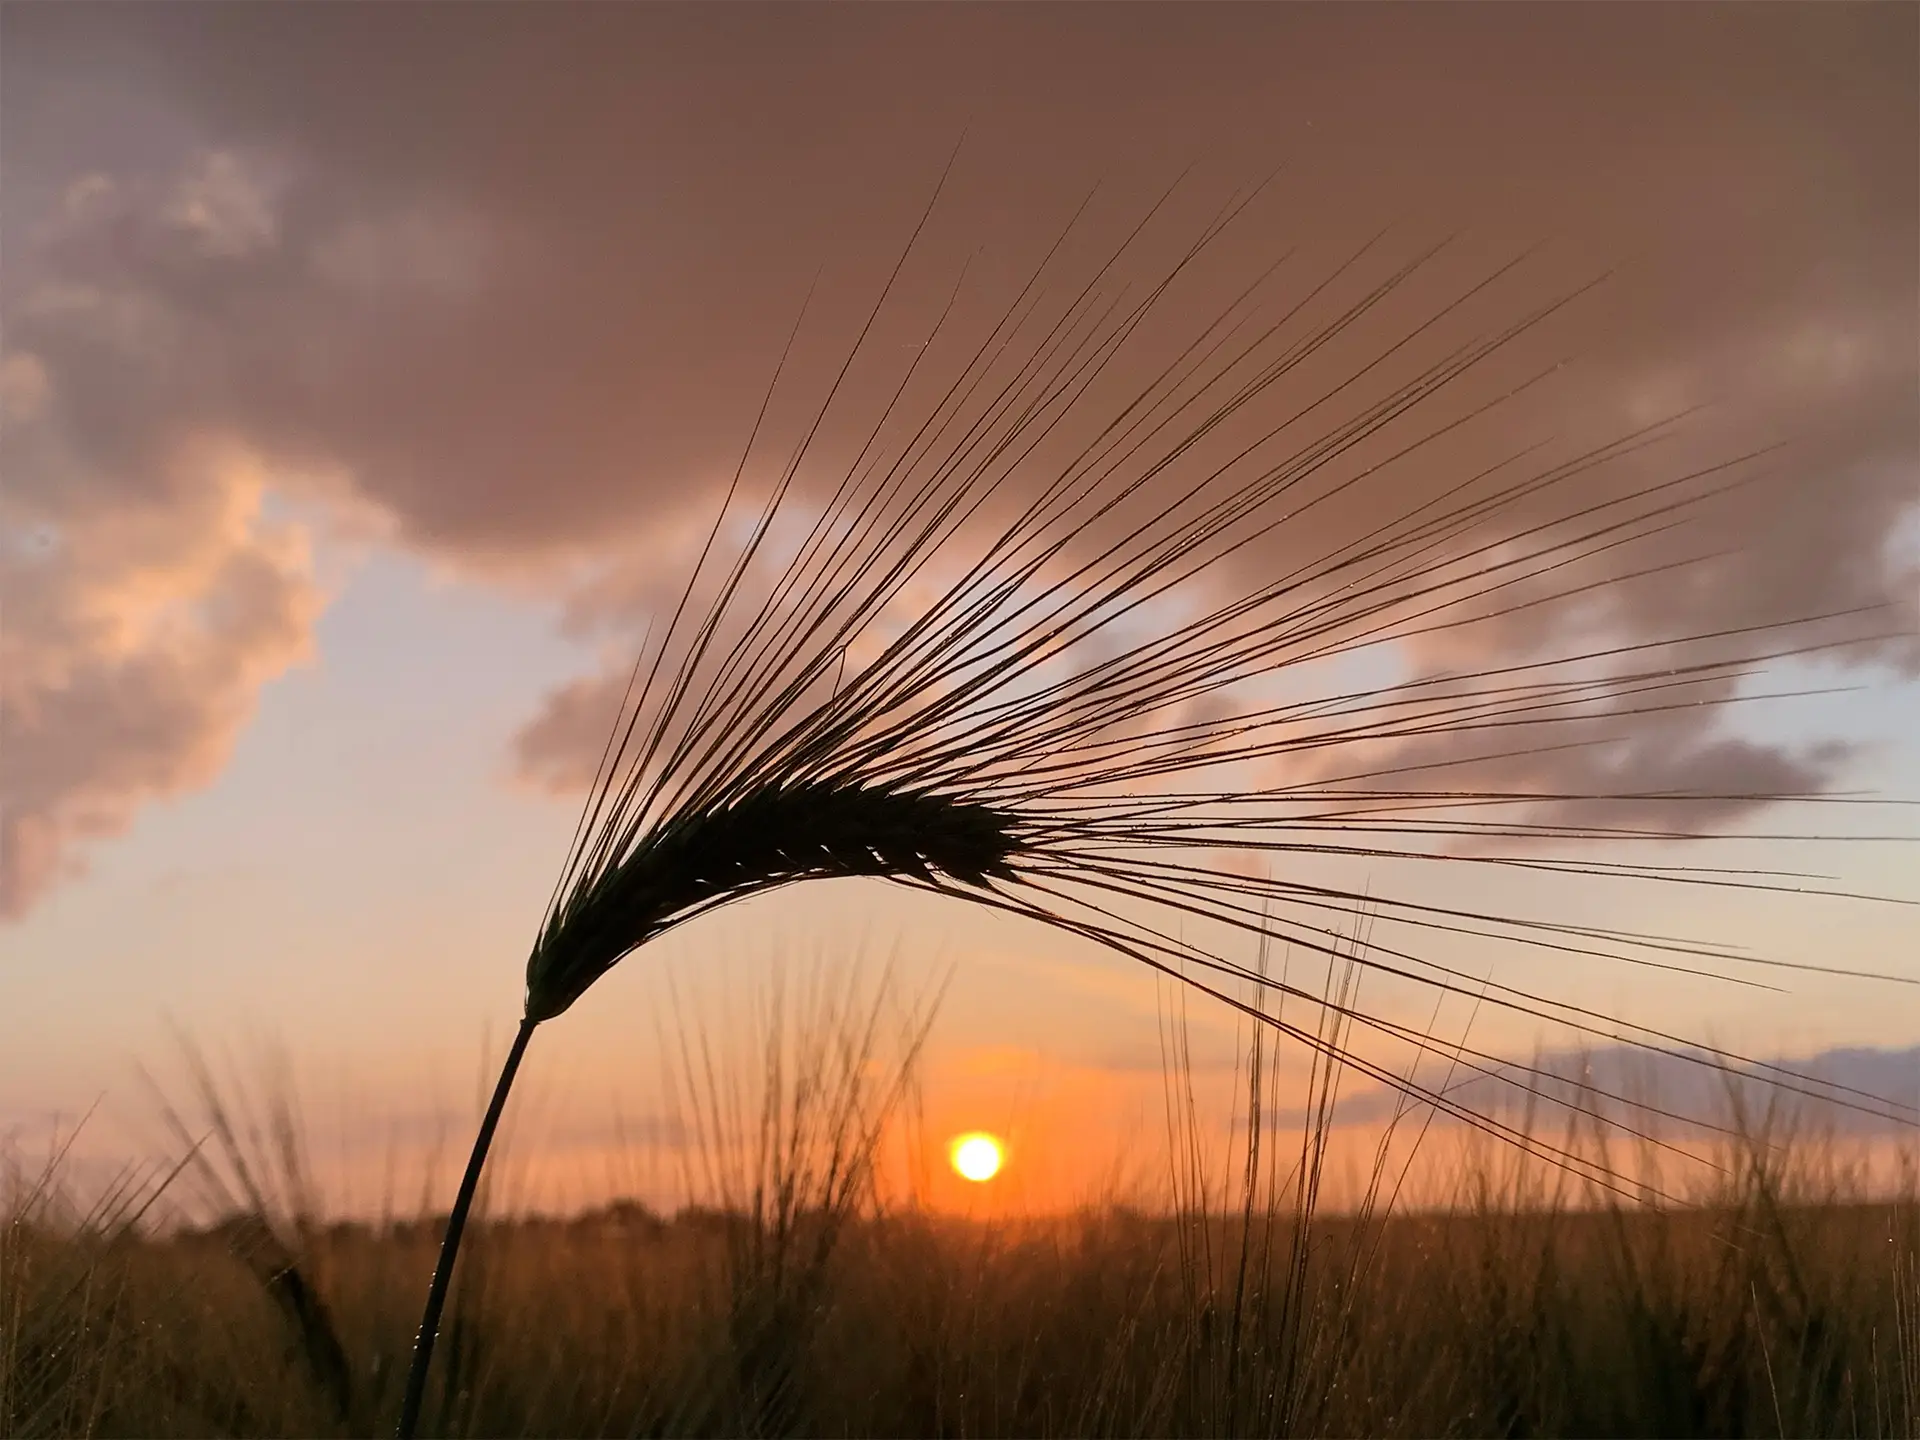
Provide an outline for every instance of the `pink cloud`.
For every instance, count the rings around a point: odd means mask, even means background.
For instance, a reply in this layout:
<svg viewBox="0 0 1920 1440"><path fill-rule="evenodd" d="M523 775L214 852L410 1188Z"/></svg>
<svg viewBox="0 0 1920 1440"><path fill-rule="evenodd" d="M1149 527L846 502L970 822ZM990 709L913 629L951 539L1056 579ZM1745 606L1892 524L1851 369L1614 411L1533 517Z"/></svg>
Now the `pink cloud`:
<svg viewBox="0 0 1920 1440"><path fill-rule="evenodd" d="M1183 162L1205 163L1127 280L1149 276L1238 183L1295 160L1191 288L980 518L989 531L1036 489L1251 272L1297 245L1271 293L1282 309L1389 217L1475 232L1218 438L1140 493L1137 514L1165 508L1187 475L1403 336L1452 286L1551 231L1558 248L1261 452L1276 460L1325 435L1430 358L1613 264L1621 277L1443 399L1305 480L1294 498L1321 500L1208 578L1223 595L1312 563L1512 447L1555 437L1568 454L1674 406L1713 403L1683 443L1625 459L1460 537L1492 551L1527 528L1779 436L1774 478L1701 508L1686 532L1640 551L1649 566L1703 548L1725 558L1599 591L1585 609L1526 609L1407 645L1414 676L1521 659L1578 631L1627 643L1873 605L1895 638L1853 656L1914 670L1916 574L1885 542L1914 508L1920 447L1911 14L1743 11L1409 15L1395 28L1326 10L1143 12L1124 31L1067 11L849 12L824 25L769 11L392 12L370 59L364 15L154 11L135 18L9 11L5 315L11 352L0 364L8 534L49 540L6 551L6 906L16 914L143 807L215 776L262 684L304 654L320 602L294 532L263 519L262 496L281 489L378 517L387 540L482 583L530 586L560 602L569 624L625 652L669 604L736 460L803 292L820 283L747 485L761 494L802 430L962 123L974 119L945 198L796 488L801 506L823 506L966 262L950 329L881 447L907 446L962 338L980 335L1096 174L1112 180L1067 268L1085 269ZM1719 731L1711 708L1654 722L1595 752L1507 763L1504 776L1551 788L1819 788L1845 756L1837 747L1790 754ZM519 738L515 761L538 784L572 787L591 771L627 660L551 695ZM1570 353L1578 362L1473 427L1335 491L1404 440ZM1418 246L1402 230L1336 298L1344 306ZM1845 71L1845 94L1780 80ZM1094 524L1062 565L1111 537Z"/></svg>

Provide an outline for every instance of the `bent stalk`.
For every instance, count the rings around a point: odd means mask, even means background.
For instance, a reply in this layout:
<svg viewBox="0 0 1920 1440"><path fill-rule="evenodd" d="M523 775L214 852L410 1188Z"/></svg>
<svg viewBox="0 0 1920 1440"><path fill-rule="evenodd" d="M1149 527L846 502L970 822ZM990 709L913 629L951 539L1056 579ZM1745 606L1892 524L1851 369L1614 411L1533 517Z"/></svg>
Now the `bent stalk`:
<svg viewBox="0 0 1920 1440"><path fill-rule="evenodd" d="M1624 1045L1911 1127L1917 1111L1791 1068L1687 1043L1683 1036L1465 968L1461 943L1534 958L1528 975L1595 963L1753 984L1797 974L1920 982L1615 924L1562 922L1536 907L1474 904L1453 882L1462 875L1621 887L1681 885L1872 901L1752 866L1676 865L1643 847L1745 835L1720 822L1768 805L1827 803L1822 784L1765 792L1677 783L1740 745L1685 717L1747 699L1747 679L1776 664L1890 639L1853 629L1857 610L1730 628L1645 629L1616 591L1631 586L1648 615L1676 608L1661 586L1705 557L1669 548L1686 520L1760 479L1765 446L1692 468L1640 471L1688 411L1596 443L1516 449L1473 428L1553 370L1514 381L1509 351L1585 291L1572 288L1487 331L1473 307L1519 260L1458 279L1432 274L1433 246L1365 288L1370 241L1282 313L1260 292L1277 264L1157 355L1137 335L1253 201L1240 196L1177 253L1134 253L1145 219L1065 286L1055 263L1077 214L1003 307L951 335L942 309L898 382L831 447L859 387L841 387L900 281L903 252L828 390L755 506L750 466L792 350L783 355L686 581L636 658L526 968L525 1017L451 1216L415 1354L400 1435L412 1435L454 1256L493 1129L531 1027L562 1014L615 965L673 929L744 899L820 879L876 878L1049 926L1198 989L1318 1057L1603 1188L1630 1195L1601 1159L1540 1141L1502 1105L1423 1080L1431 1035L1340 989L1277 981L1235 952L1275 941L1335 970L1350 960L1341 917L1361 912L1391 928L1350 962L1401 984L1597 1042ZM1445 1058L1495 1089L1553 1076L1461 1040ZM1399 339L1356 361L1335 340L1399 316ZM1304 307L1343 276L1362 282L1359 300L1331 316ZM924 364L947 373L916 426L906 399ZM1447 445L1472 442L1458 478L1417 473ZM1329 663L1372 665L1390 651L1407 673L1377 683ZM1401 877L1382 889L1318 869L1328 863ZM1539 779L1540 756L1585 756L1566 777ZM1571 643L1541 659L1529 638L1562 628ZM1643 846L1635 858L1580 856L1593 845ZM1289 1000L1321 1018L1303 1025L1281 1013ZM1631 1095L1590 1092L1640 1113ZM1572 1110L1556 1088L1528 1092Z"/></svg>
<svg viewBox="0 0 1920 1440"><path fill-rule="evenodd" d="M416 1340L401 1415L395 1432L399 1440L411 1440L416 1432L439 1325L465 1225L490 1146L516 1074L537 1020L523 1019L506 1058L487 1111L478 1132L443 1238Z"/></svg>

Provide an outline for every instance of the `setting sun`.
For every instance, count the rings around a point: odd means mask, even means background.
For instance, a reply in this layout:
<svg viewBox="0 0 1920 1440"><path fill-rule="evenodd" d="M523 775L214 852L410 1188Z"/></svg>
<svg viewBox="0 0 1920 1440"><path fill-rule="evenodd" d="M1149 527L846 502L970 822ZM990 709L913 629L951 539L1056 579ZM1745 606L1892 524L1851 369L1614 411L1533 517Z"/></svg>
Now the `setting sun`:
<svg viewBox="0 0 1920 1440"><path fill-rule="evenodd" d="M1004 1155L1000 1141L992 1135L976 1132L957 1137L951 1144L950 1153L952 1168L965 1179L978 1183L983 1183L993 1178L1002 1167Z"/></svg>

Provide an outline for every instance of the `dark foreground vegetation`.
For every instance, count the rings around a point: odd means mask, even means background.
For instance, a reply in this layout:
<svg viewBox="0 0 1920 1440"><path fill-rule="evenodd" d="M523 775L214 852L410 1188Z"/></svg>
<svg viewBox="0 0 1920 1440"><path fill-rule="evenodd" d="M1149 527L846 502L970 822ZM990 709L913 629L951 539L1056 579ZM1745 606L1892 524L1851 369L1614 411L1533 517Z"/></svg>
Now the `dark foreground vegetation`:
<svg viewBox="0 0 1920 1440"><path fill-rule="evenodd" d="M1912 1176L1871 1192L1813 1136L1785 1142L1775 1119L1749 1117L1684 1205L1594 1185L1497 1145L1463 1154L1449 1208L1396 1214L1392 1167L1340 1214L1316 1206L1326 1128L1245 1122L1274 1114L1252 1049L1239 1132L1264 1138L1205 1163L1188 1114L1170 1106L1173 1204L1154 1213L1115 1202L1066 1217L976 1223L881 1199L874 1161L917 1047L909 1043L891 1081L860 1046L816 1046L811 1064L770 1065L761 1105L689 1104L715 1203L664 1219L630 1201L572 1220L490 1217L475 1225L456 1285L424 1417L429 1432L456 1435L1920 1435L1920 1196ZM58 1166L16 1171L0 1234L0 1433L7 1435L340 1435L391 1432L439 1225L330 1222L302 1201L293 1129L242 1127L203 1087L204 1143L168 1183L222 1193L220 1222L156 1228L144 1185L78 1207L63 1198Z"/></svg>
<svg viewBox="0 0 1920 1440"><path fill-rule="evenodd" d="M431 1421L445 1434L1010 1434L1913 1435L1920 1432L1914 1303L1920 1214L1914 1203L1780 1206L1758 1175L1732 1205L1679 1213L1483 1211L1370 1225L1329 1218L1308 1227L1305 1283L1293 1285L1293 1228L1253 1236L1254 1274L1240 1272L1238 1223L1215 1222L1212 1281L1187 1224L1115 1210L1054 1223L982 1228L915 1215L855 1223L817 1254L818 1233L731 1235L711 1216L484 1227L449 1335ZM296 1271L268 1272L242 1229L155 1241L16 1221L8 1230L0 1421L9 1435L351 1434L390 1427L433 1240L342 1226L315 1234Z"/></svg>

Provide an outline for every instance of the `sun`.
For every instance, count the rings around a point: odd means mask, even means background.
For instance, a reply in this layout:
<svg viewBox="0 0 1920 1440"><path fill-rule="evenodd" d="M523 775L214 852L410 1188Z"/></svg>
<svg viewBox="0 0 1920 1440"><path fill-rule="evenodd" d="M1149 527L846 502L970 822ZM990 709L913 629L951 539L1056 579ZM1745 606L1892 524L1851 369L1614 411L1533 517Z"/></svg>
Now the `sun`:
<svg viewBox="0 0 1920 1440"><path fill-rule="evenodd" d="M953 1169L963 1178L976 1183L983 1183L993 1178L1001 1169L1004 1158L1003 1145L995 1136L982 1132L973 1132L956 1137L950 1144L950 1159Z"/></svg>

